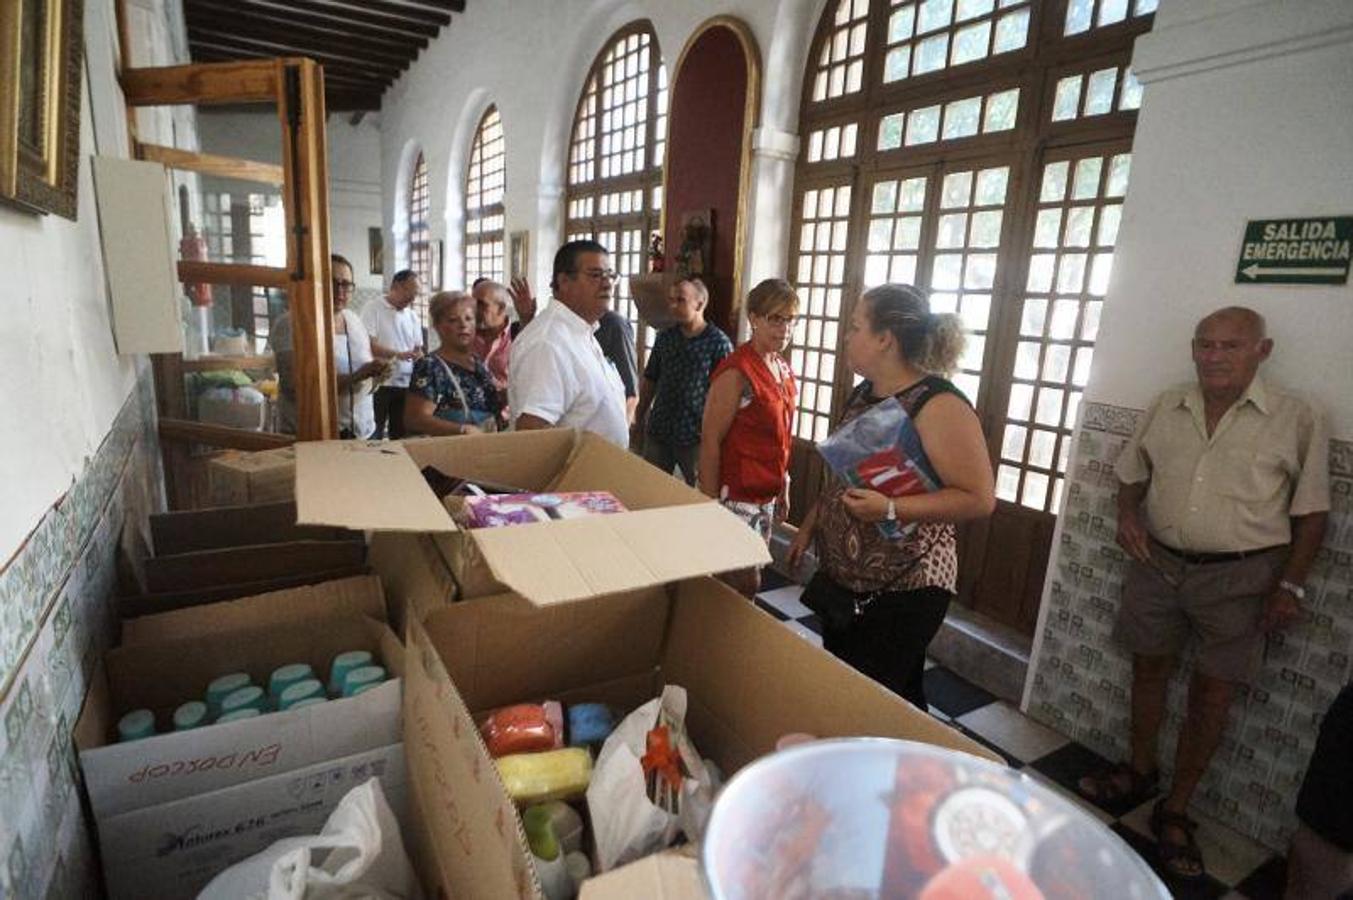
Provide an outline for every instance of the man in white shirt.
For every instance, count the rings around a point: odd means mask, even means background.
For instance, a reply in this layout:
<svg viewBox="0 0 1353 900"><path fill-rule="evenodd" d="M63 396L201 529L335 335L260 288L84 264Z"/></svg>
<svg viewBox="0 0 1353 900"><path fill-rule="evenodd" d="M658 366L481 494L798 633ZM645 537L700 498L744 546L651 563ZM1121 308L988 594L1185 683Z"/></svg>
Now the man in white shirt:
<svg viewBox="0 0 1353 900"><path fill-rule="evenodd" d="M610 305L612 286L617 276L611 268L607 249L593 240L567 242L555 255L551 285L555 300L539 313L512 343L509 371L509 404L515 429L524 430L557 427L573 427L592 431L621 447L628 448L629 428L624 385L614 364L607 358L595 337L598 322Z"/></svg>
<svg viewBox="0 0 1353 900"><path fill-rule="evenodd" d="M361 319L370 334L373 353L377 359L392 359L394 363L391 376L374 394L375 438L402 438L405 433L403 425L404 405L414 360L423 354L422 330L412 306L420 291L419 279L411 269L398 271L393 277L390 288L385 298L367 303L361 312Z"/></svg>

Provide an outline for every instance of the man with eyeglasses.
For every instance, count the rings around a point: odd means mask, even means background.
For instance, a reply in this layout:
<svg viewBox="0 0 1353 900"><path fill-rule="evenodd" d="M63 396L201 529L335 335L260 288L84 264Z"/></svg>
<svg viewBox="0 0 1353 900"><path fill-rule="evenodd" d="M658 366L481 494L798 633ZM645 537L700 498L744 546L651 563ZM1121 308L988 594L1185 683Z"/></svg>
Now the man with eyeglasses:
<svg viewBox="0 0 1353 900"><path fill-rule="evenodd" d="M608 359L596 337L598 323L609 308L616 274L611 268L608 249L593 240L567 242L555 255L551 285L556 302L547 305L514 340L510 356L508 395L514 428L523 430L558 427L574 427L592 431L622 447L628 447L629 427L624 384L614 363Z"/></svg>
<svg viewBox="0 0 1353 900"><path fill-rule="evenodd" d="M1226 307L1200 320L1191 343L1197 382L1166 390L1155 400L1115 465L1119 484L1117 540L1130 557L1114 637L1133 655L1131 760L1081 780L1080 792L1102 806L1127 809L1159 793L1156 738L1163 720L1168 681L1185 644L1196 639L1198 648L1186 714L1176 753L1173 783L1150 817L1162 868L1177 879L1196 880L1205 873L1186 808L1220 743L1236 688L1251 682L1262 663L1268 632L1287 628L1300 618L1306 576L1323 540L1329 507L1328 434L1322 417L1307 401L1260 378L1257 371L1273 350L1262 316L1248 308Z"/></svg>

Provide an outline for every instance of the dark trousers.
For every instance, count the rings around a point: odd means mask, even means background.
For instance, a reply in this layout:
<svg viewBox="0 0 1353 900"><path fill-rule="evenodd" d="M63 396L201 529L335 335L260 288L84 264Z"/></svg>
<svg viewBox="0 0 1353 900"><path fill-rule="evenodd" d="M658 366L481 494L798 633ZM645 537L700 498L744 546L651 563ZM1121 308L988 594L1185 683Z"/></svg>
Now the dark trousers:
<svg viewBox="0 0 1353 900"><path fill-rule="evenodd" d="M696 481L699 444L680 446L671 444L649 435L644 438L644 458L652 464L667 473L672 474L675 468L680 468L682 477L689 485L694 486Z"/></svg>
<svg viewBox="0 0 1353 900"><path fill-rule="evenodd" d="M940 588L930 587L909 591L884 593L866 607L861 615L844 629L836 630L823 623L824 648L856 669L904 698L923 711L927 709L923 678L926 648L940 628L953 594Z"/></svg>
<svg viewBox="0 0 1353 900"><path fill-rule="evenodd" d="M382 386L375 391L373 399L375 430L372 438L379 439L384 438L399 439L405 436L404 419L405 398L407 393L407 388L402 387Z"/></svg>

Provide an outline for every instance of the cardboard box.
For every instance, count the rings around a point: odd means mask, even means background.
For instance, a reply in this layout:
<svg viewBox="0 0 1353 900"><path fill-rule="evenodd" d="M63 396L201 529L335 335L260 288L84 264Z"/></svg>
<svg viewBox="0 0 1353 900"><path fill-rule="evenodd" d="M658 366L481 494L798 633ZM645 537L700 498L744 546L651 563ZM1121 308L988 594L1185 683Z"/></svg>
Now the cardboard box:
<svg viewBox="0 0 1353 900"><path fill-rule="evenodd" d="M519 820L474 725L478 716L496 707L525 700L602 701L629 710L658 695L664 683L679 684L689 691L688 730L700 753L715 760L727 775L767 752L784 733L805 732L823 736L873 735L922 741L997 760L993 754L797 636L716 579L694 578L672 585L600 597L583 603L534 605L520 596L506 595L447 606L409 624L405 692L405 738L411 783L419 801L411 831L415 857L431 889L459 898L542 897ZM699 897L687 864L668 865L660 860L588 885L588 898ZM650 884L656 877L663 889L633 893L634 883Z"/></svg>
<svg viewBox="0 0 1353 900"><path fill-rule="evenodd" d="M107 653L103 669L95 677L75 729L76 746L110 876L116 860L107 848L116 845L129 821L155 822L179 809L187 819L206 814L188 802L210 794L216 804L234 803L261 780L307 771L333 760L381 751L401 741L401 681L397 677L357 697L184 732L170 732L130 743L114 743L117 718L133 708L150 707L163 728L177 705L203 692L209 680L227 671L245 670L261 685L278 665L302 660L323 673L334 655L349 649L370 649L394 676L403 675L404 650L385 622L384 599L378 578L365 576L286 593L284 603L272 594L127 622L128 643ZM297 819L288 833L303 833L310 824ZM121 896L170 895L142 889ZM277 837L284 824L276 818L270 837ZM195 856L187 854L183 864L191 869Z"/></svg>
<svg viewBox="0 0 1353 900"><path fill-rule="evenodd" d="M143 562L146 593L178 592L267 579L292 577L304 574L355 568L365 564L366 550L364 541L305 541L205 550L148 558Z"/></svg>
<svg viewBox="0 0 1353 900"><path fill-rule="evenodd" d="M249 453L228 453L212 458L208 464L211 501L217 506L232 506L292 499L294 493L295 457L294 446Z"/></svg>
<svg viewBox="0 0 1353 900"><path fill-rule="evenodd" d="M255 596L308 585L317 584L370 574L370 568L366 564L330 570L313 571L273 578L191 589L128 595L120 597L116 600L118 615L124 619L147 616L174 610L211 604L234 599Z"/></svg>
<svg viewBox="0 0 1353 900"><path fill-rule="evenodd" d="M362 533L340 528L297 526L296 521L296 508L293 500L273 503L218 507L199 510L158 513L150 515L150 526L155 555L163 556L197 551L297 541L362 541Z"/></svg>
<svg viewBox="0 0 1353 900"><path fill-rule="evenodd" d="M407 788L403 744L397 743L229 788L123 814L100 823L101 849L109 897L191 899L222 870L266 849L278 839L318 833L345 793L373 777L379 777L384 794L399 819L407 819Z"/></svg>
<svg viewBox="0 0 1353 900"><path fill-rule="evenodd" d="M385 531L430 533L465 599L513 591L546 605L669 583L677 579L762 565L771 561L764 542L738 518L691 487L591 433L563 429L459 437L417 439L401 443L309 442L297 446L297 502L299 523ZM420 473L428 465L449 476L517 486L528 491L611 491L629 512L502 528L461 531Z"/></svg>

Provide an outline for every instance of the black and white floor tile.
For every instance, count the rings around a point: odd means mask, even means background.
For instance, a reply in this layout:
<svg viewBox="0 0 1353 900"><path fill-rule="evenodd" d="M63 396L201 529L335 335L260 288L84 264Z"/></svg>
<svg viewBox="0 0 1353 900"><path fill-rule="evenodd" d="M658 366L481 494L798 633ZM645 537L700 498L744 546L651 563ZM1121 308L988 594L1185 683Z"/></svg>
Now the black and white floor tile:
<svg viewBox="0 0 1353 900"><path fill-rule="evenodd" d="M1285 861L1265 847L1219 823L1199 817L1198 838L1208 875L1196 883L1182 883L1169 879L1157 864L1148 820L1154 800L1137 807L1100 807L1077 796L1074 787L1080 778L1108 764L1102 757L1022 714L1016 707L999 699L948 669L928 662L925 681L929 712L996 752L1010 764L1081 805L1116 832L1159 872L1173 894L1181 900L1275 900L1282 897L1285 877ZM767 570L756 604L805 639L821 646L820 627L815 616L799 600L802 588Z"/></svg>

